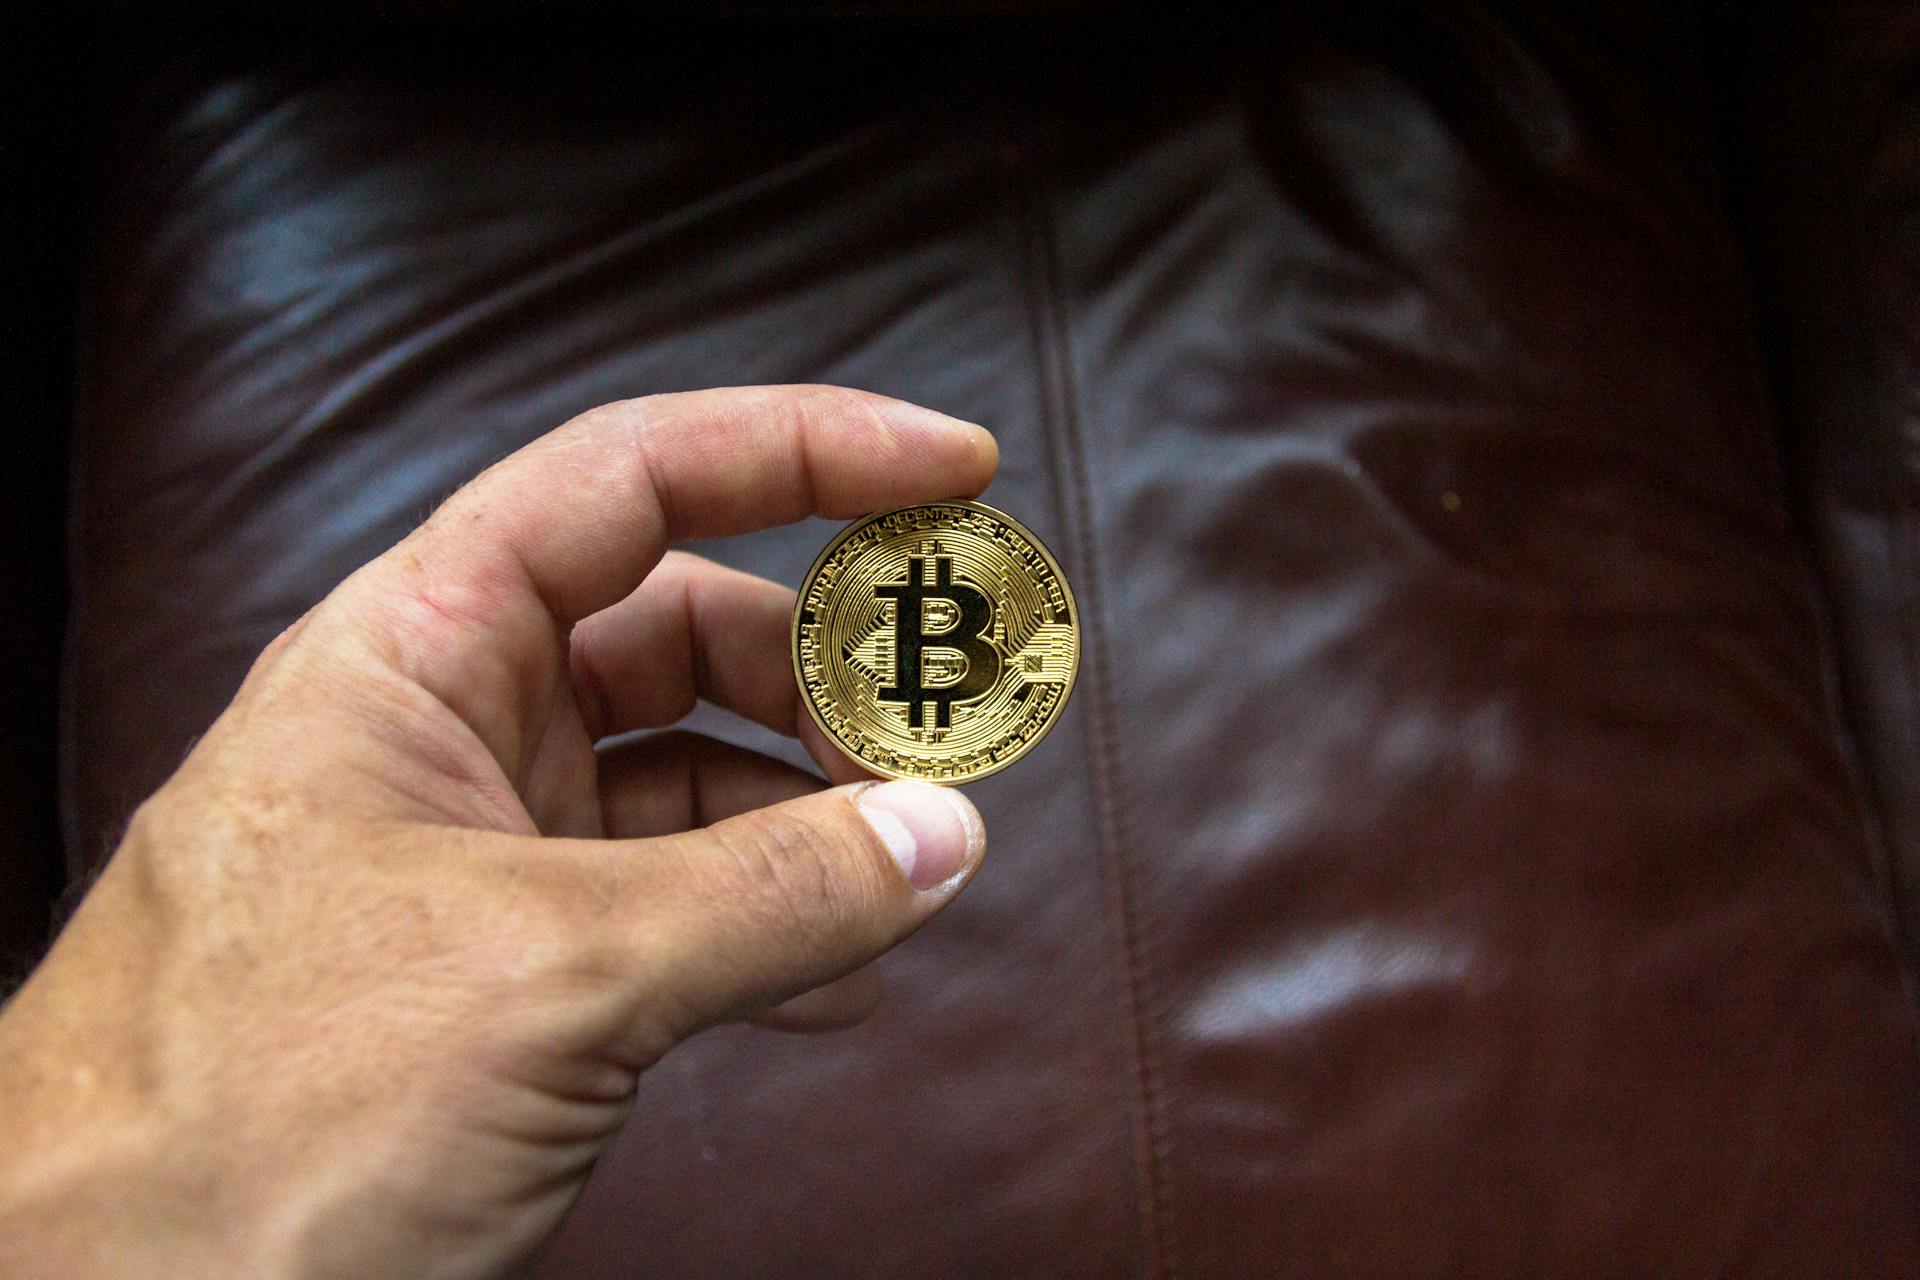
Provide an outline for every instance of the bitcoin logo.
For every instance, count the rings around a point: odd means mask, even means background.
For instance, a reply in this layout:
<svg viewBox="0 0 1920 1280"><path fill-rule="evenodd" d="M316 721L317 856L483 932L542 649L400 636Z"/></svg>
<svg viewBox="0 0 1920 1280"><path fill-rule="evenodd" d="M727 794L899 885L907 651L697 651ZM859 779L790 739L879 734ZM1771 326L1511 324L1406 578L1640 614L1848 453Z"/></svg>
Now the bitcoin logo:
<svg viewBox="0 0 1920 1280"><path fill-rule="evenodd" d="M952 580L952 559L948 556L934 556L935 576L930 584L925 579L926 557L909 556L908 582L876 586L875 597L894 601L894 684L877 692L881 701L906 703L910 728L923 728L923 706L934 705L936 728L950 728L952 704L975 701L990 693L1003 668L999 653L984 636L994 614L988 597L975 587ZM959 679L926 684L927 661L944 653L959 653L963 664ZM946 612L928 607L951 604L958 614L950 620ZM932 618L945 624L930 632L925 625Z"/></svg>
<svg viewBox="0 0 1920 1280"><path fill-rule="evenodd" d="M985 776L1023 756L1060 717L1078 666L1078 626L1073 598L1058 565L1033 534L1006 515L981 503L955 500L883 511L849 525L827 545L801 585L793 627L794 666L806 707L822 731L851 755L881 775L954 783Z"/></svg>

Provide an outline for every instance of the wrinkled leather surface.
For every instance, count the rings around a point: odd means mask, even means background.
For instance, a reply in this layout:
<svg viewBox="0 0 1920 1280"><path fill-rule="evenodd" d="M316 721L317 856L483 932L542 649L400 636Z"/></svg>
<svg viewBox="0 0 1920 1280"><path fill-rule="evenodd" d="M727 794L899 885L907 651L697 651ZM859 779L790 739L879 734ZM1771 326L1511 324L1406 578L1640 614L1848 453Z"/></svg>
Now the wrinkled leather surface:
<svg viewBox="0 0 1920 1280"><path fill-rule="evenodd" d="M1910 963L1920 962L1920 371L1914 339L1915 296L1920 283L1920 170L1912 161L1920 144L1920 8L1876 0L1813 8L1756 32L1751 100L1744 114L1753 154L1745 190L1768 300L1772 363L1789 422L1794 488L1804 506L1831 593L1844 690L1888 859L1884 874L1898 908Z"/></svg>
<svg viewBox="0 0 1920 1280"><path fill-rule="evenodd" d="M1721 193L1692 17L1652 4L1582 17L1510 17L1475 5L1392 22L1342 8L1257 27L1121 22L740 41L739 31L661 38L674 58L392 57L250 52L183 68L138 101L102 231L81 428L68 743L70 847L80 862L103 850L278 629L487 462L590 404L667 388L801 379L864 385L990 424L1006 458L990 499L1031 523L1062 557L1086 609L1087 664L1066 721L1025 764L972 788L994 835L992 862L955 908L885 962L890 997L868 1027L820 1040L724 1029L679 1050L644 1079L635 1120L536 1269L544 1277L1920 1275L1915 1038L1872 828L1828 682L1820 589L1794 525L1747 285ZM728 561L793 581L828 533L817 523L713 547Z"/></svg>

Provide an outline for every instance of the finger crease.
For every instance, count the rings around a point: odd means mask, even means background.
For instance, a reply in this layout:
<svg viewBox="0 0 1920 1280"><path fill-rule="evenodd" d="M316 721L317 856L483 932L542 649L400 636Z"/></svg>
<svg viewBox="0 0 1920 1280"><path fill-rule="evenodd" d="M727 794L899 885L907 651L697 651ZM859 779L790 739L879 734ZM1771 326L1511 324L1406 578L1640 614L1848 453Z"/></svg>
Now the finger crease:
<svg viewBox="0 0 1920 1280"><path fill-rule="evenodd" d="M803 429L796 432L794 437L800 483L804 502L804 509L807 514L821 514L820 499L808 442L809 434Z"/></svg>
<svg viewBox="0 0 1920 1280"><path fill-rule="evenodd" d="M576 628L569 638L569 669L572 683L577 699L584 698L591 737L596 741L604 735L613 718L613 709L604 678L591 651L591 631Z"/></svg>
<svg viewBox="0 0 1920 1280"><path fill-rule="evenodd" d="M632 441L647 488L652 497L660 527L661 544L670 543L677 528L673 501L667 484L653 454L651 440L653 421L649 418L638 425L632 434Z"/></svg>
<svg viewBox="0 0 1920 1280"><path fill-rule="evenodd" d="M698 607L692 577L688 575L681 580L682 602L682 614L685 622L687 642L687 667L691 672L695 697L712 701L712 677L698 619Z"/></svg>
<svg viewBox="0 0 1920 1280"><path fill-rule="evenodd" d="M693 575L680 579L680 606L687 622L687 666L693 670L693 695L713 703L715 699L712 666L707 659L707 648L701 627L701 607L699 603L699 593L693 589Z"/></svg>
<svg viewBox="0 0 1920 1280"><path fill-rule="evenodd" d="M545 612L555 632L563 642L567 639L567 623L563 621L566 616L550 596L523 551L512 538L506 538L504 544L527 588Z"/></svg>

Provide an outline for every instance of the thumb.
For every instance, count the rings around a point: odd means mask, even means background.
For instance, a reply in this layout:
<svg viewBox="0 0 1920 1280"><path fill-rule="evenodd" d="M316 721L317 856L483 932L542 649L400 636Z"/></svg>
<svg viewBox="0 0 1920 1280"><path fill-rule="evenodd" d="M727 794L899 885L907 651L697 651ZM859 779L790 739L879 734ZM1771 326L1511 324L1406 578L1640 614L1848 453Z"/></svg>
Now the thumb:
<svg viewBox="0 0 1920 1280"><path fill-rule="evenodd" d="M631 843L617 880L634 947L644 1020L672 1041L832 981L871 961L919 927L958 893L980 863L985 847L985 829L974 806L956 790L909 780L838 787L733 817L699 831Z"/></svg>

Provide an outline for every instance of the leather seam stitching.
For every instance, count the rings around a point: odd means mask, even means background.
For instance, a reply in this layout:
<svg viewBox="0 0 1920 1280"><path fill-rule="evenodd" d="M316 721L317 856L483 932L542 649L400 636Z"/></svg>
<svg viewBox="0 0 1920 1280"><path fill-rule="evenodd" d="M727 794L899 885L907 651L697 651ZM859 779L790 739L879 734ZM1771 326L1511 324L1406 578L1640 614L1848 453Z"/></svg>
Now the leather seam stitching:
<svg viewBox="0 0 1920 1280"><path fill-rule="evenodd" d="M1021 220L1030 260L1026 281L1038 373L1042 383L1042 411L1057 429L1056 500L1071 524L1083 588L1080 594L1083 634L1091 641L1082 657L1093 703L1089 736L1099 858L1107 885L1109 925L1119 956L1120 985L1127 1021L1134 1090L1133 1120L1139 1224L1149 1280L1176 1280L1182 1274L1173 1226L1173 1203L1167 1171L1171 1154L1171 1135L1160 1050L1163 1012L1155 998L1138 919L1138 892L1114 764L1118 719L1108 664L1108 634L1099 600L1102 579L1081 419L1071 369L1071 341L1064 309L1061 267L1046 198L1023 155L1018 162Z"/></svg>

